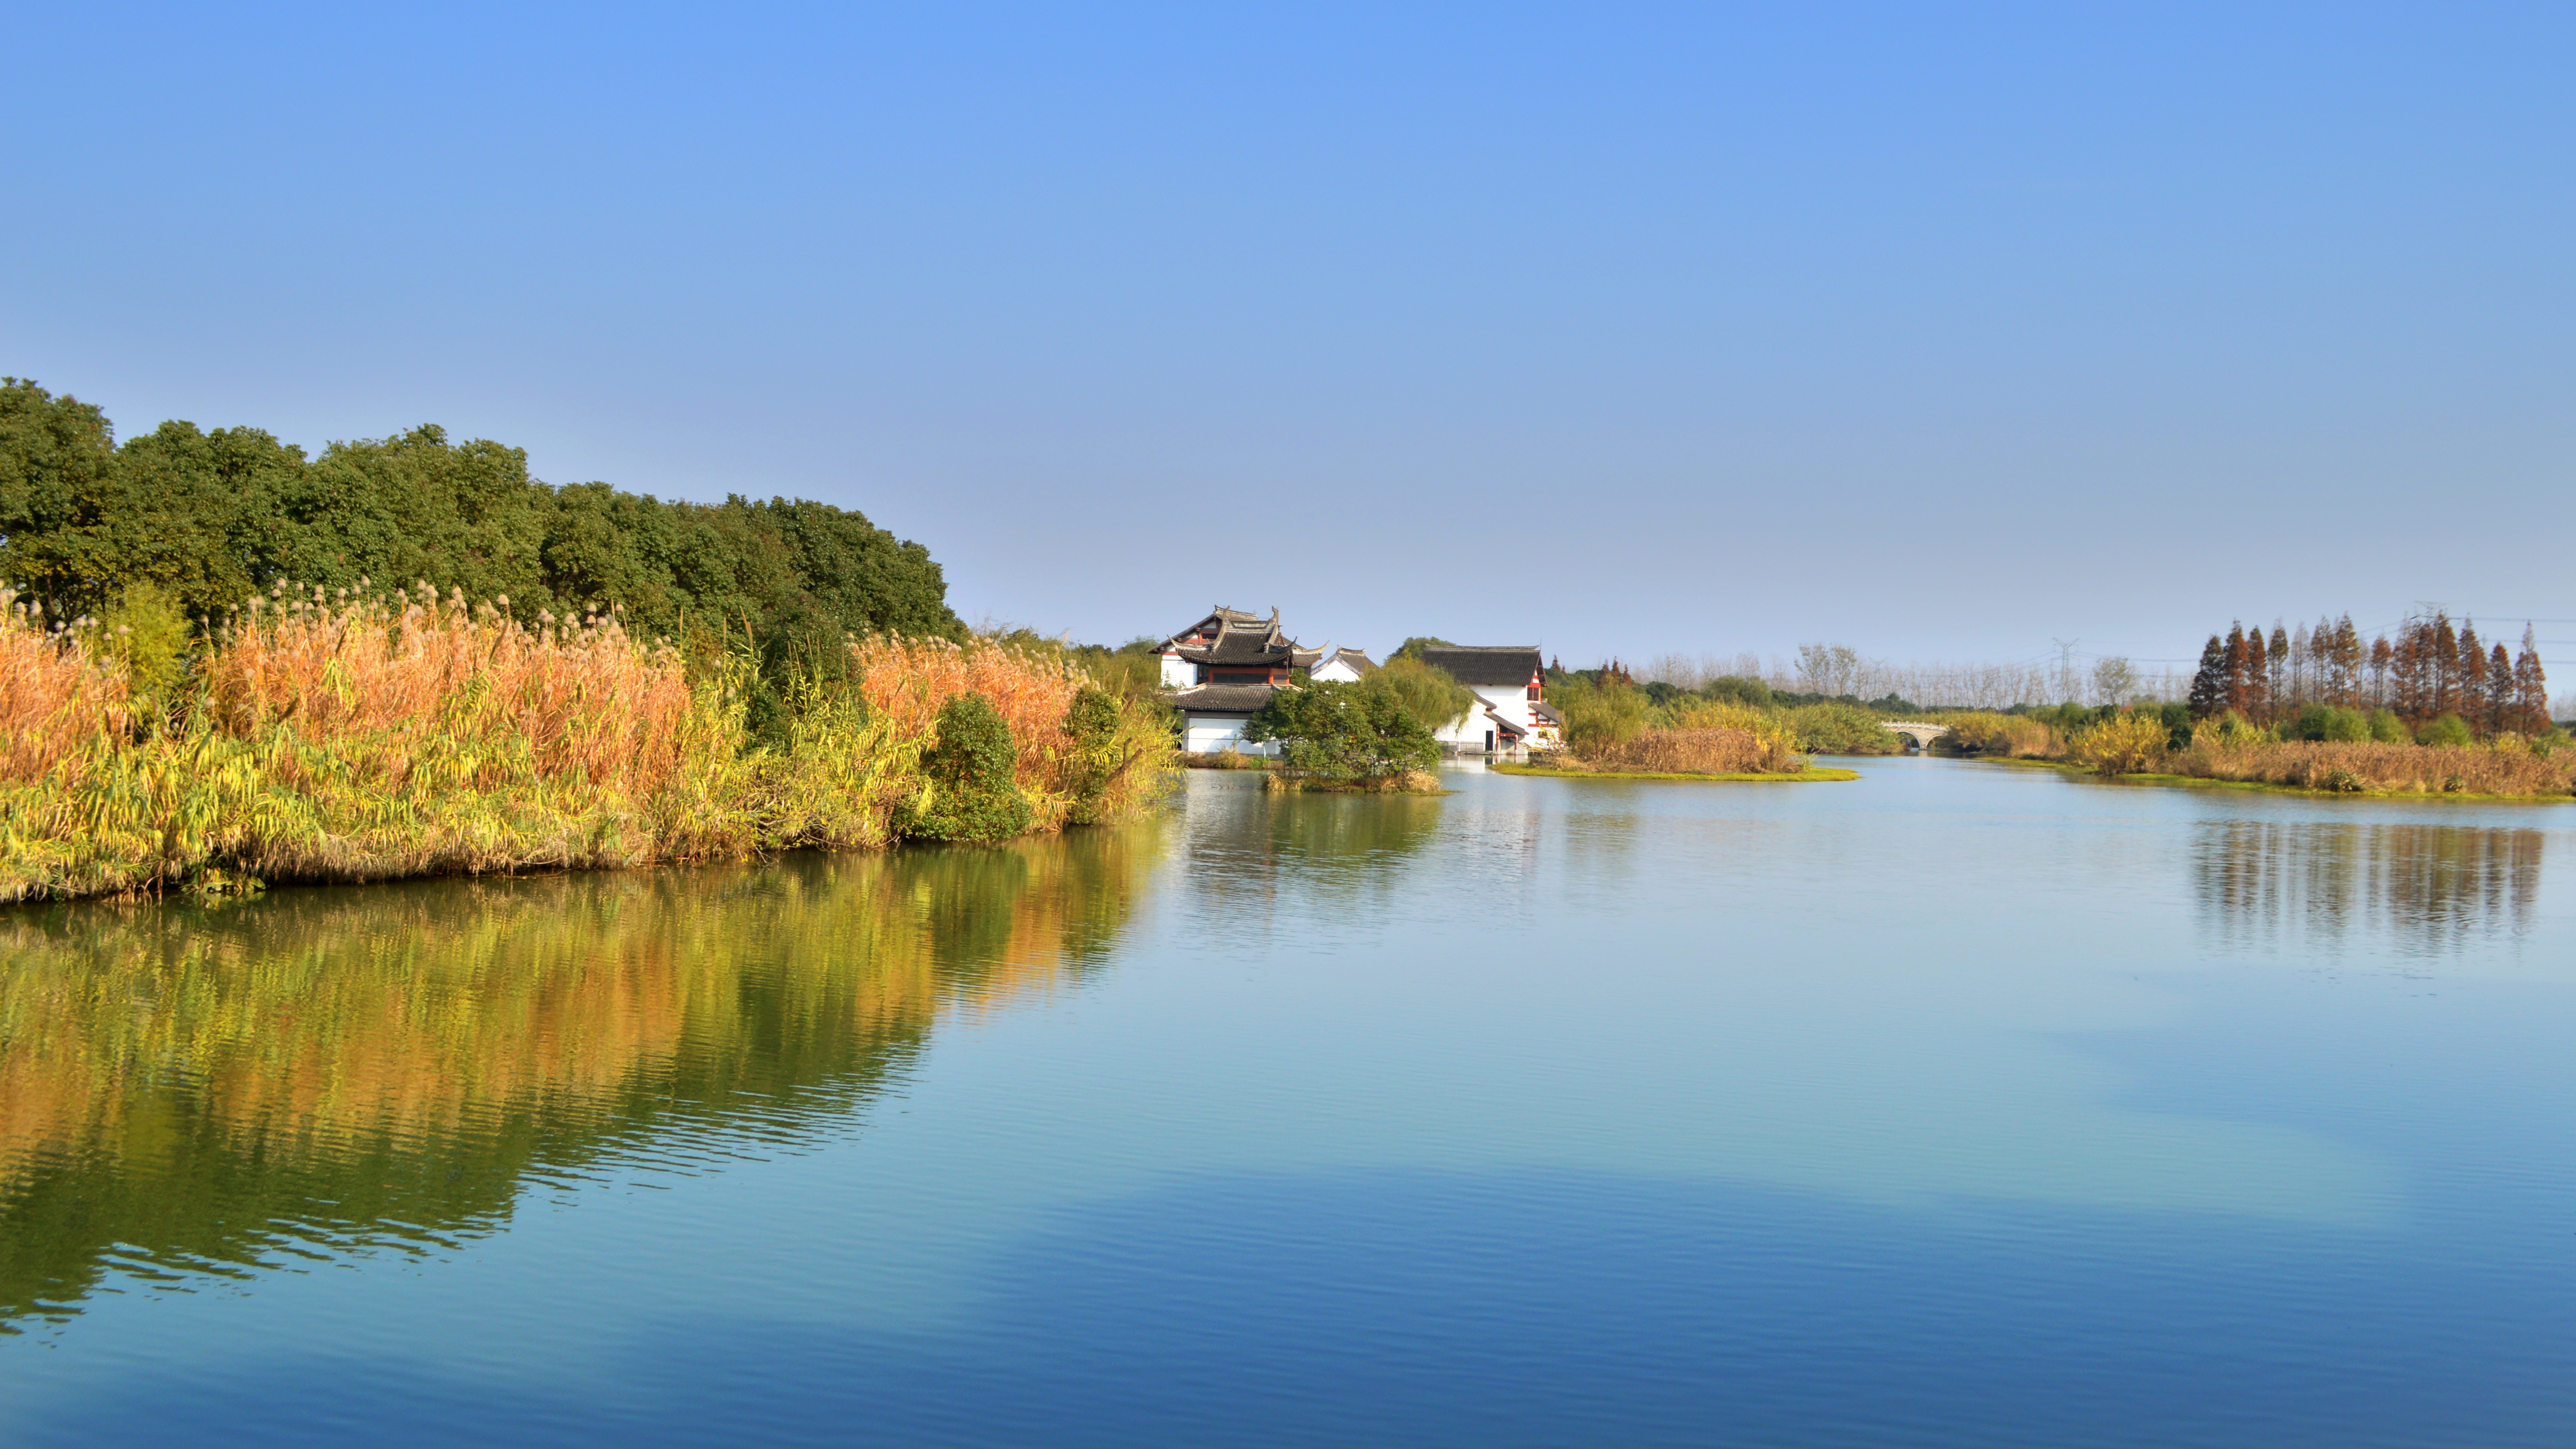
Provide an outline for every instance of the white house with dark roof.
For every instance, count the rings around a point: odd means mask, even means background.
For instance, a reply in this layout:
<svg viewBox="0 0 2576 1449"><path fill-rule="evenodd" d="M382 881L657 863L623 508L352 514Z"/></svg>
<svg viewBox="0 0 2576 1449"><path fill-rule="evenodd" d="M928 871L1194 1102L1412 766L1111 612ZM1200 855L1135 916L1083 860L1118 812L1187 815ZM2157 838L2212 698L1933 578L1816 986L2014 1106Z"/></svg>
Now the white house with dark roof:
<svg viewBox="0 0 2576 1449"><path fill-rule="evenodd" d="M1181 748L1187 753L1219 753L1232 748L1246 754L1275 754L1275 744L1249 744L1242 739L1243 728L1277 690L1291 686L1291 668L1311 667L1321 658L1320 651L1303 649L1282 633L1276 609L1266 618L1220 606L1196 624L1167 640L1160 650L1163 698L1182 714Z"/></svg>
<svg viewBox="0 0 2576 1449"><path fill-rule="evenodd" d="M1477 695L1478 706L1434 733L1446 750L1464 753L1496 753L1524 749L1554 749L1563 743L1562 717L1543 700L1544 676L1540 652L1536 646L1433 646L1420 651L1423 663L1442 669Z"/></svg>

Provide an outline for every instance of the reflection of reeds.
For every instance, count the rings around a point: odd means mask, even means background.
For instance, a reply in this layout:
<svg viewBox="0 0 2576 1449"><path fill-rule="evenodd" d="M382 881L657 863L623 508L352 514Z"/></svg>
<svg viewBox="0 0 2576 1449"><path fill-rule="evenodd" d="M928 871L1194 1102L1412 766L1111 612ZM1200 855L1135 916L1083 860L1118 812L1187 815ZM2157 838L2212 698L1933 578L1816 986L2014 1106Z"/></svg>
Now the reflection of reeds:
<svg viewBox="0 0 2576 1449"><path fill-rule="evenodd" d="M2386 931L2404 949L2432 954L2457 949L2480 935L2525 930L2538 895L2544 834L2534 830L2444 826L2233 820L2208 827L2196 846L2193 864L2195 893L2207 921L2223 935L2246 942L2310 929L2336 939L2356 928Z"/></svg>
<svg viewBox="0 0 2576 1449"><path fill-rule="evenodd" d="M178 1260L246 1261L282 1233L330 1241L468 1230L505 1209L530 1167L579 1165L621 1135L656 1123L793 1135L818 1112L846 1112L925 1040L944 1010L995 1008L1052 990L1096 963L1128 918L1151 831L1127 830L988 849L796 857L777 866L430 885L359 894L300 894L229 909L94 905L0 918L0 1317L78 1294L108 1244L125 1241Z"/></svg>

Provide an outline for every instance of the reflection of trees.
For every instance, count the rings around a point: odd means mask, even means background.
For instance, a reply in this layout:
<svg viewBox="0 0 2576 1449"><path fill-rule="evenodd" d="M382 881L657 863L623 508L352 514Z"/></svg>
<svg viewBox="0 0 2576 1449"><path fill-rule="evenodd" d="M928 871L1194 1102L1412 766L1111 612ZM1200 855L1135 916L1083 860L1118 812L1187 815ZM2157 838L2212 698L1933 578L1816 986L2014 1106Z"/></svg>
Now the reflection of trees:
<svg viewBox="0 0 2576 1449"><path fill-rule="evenodd" d="M1400 893L1400 865L1423 848L1441 826L1442 802L1438 797L1403 794L1268 790L1259 777L1219 776L1194 780L1185 801L1183 849L1180 854L1192 904L1241 925L1266 916L1284 886L1330 907L1383 903Z"/></svg>
<svg viewBox="0 0 2576 1449"><path fill-rule="evenodd" d="M2425 825L2328 822L2287 823L2238 820L2208 824L2194 847L2193 887L2206 925L2234 944L2254 944L2312 931L2337 939L2355 929L2387 933L2404 949L2433 954L2458 949L2477 937L2526 929L2538 891L2544 834L2537 830Z"/></svg>
<svg viewBox="0 0 2576 1449"><path fill-rule="evenodd" d="M237 1273L282 1251L433 1243L500 1222L528 1176L582 1167L621 1145L716 1133L787 1137L828 1129L918 1052L944 1006L1001 1003L1091 969L1127 918L1147 839L1124 832L1087 832L1005 848L790 857L766 868L594 875L299 892L228 910L90 906L0 916L0 1318L69 1310L113 1257L147 1276L174 1268Z"/></svg>

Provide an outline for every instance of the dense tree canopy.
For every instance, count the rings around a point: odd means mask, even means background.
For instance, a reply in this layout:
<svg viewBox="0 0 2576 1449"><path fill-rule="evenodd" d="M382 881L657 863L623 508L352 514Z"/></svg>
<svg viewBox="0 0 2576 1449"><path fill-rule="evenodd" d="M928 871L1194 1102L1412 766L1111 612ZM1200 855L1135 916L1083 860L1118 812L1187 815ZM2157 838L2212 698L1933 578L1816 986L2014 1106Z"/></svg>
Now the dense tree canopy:
<svg viewBox="0 0 2576 1449"><path fill-rule="evenodd" d="M254 427L203 430L176 420L118 445L101 410L18 379L0 379L0 577L39 599L56 618L99 612L134 582L158 584L198 618L214 616L278 582L332 589L428 583L481 601L504 598L521 619L617 606L634 633L678 636L695 629L753 640L771 677L800 662L836 659L841 635L881 630L962 637L939 567L920 545L897 539L855 512L805 500L666 502L594 482L555 488L529 476L525 451L482 439L455 444L435 425L384 439L332 444L316 459Z"/></svg>

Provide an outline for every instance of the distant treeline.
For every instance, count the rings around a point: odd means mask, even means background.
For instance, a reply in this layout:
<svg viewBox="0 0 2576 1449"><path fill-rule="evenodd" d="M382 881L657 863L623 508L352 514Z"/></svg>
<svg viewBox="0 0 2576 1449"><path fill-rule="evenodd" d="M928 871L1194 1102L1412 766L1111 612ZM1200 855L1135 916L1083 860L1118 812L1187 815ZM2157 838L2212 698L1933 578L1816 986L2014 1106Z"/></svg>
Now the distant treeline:
<svg viewBox="0 0 2576 1449"><path fill-rule="evenodd" d="M2210 635L2189 691L2189 710L2199 718L2232 712L2260 725L2293 718L2317 706L2341 710L2386 710L2415 727L2451 715L2481 735L2510 731L2535 736L2551 730L2546 679L2531 630L2526 626L2518 654L2480 639L2472 623L2455 624L2441 611L2406 622L2393 640L2383 635L2364 646L2348 615L2291 631L2276 623L2267 639L2262 629L2233 624L2225 636Z"/></svg>
<svg viewBox="0 0 2576 1449"><path fill-rule="evenodd" d="M593 482L554 487L530 477L525 450L483 440L454 443L435 425L379 440L331 443L317 459L253 426L213 429L175 420L118 444L102 410L13 377L0 380L0 582L13 582L57 620L102 612L136 582L158 586L200 621L217 617L281 582L329 591L407 589L422 581L477 601L503 601L519 621L616 609L629 631L641 636L730 635L757 648L766 678L844 659L843 636L881 631L962 639L966 631L947 605L942 571L921 545L898 539L856 512L804 500L667 502Z"/></svg>

